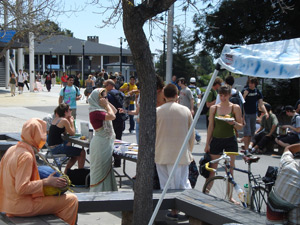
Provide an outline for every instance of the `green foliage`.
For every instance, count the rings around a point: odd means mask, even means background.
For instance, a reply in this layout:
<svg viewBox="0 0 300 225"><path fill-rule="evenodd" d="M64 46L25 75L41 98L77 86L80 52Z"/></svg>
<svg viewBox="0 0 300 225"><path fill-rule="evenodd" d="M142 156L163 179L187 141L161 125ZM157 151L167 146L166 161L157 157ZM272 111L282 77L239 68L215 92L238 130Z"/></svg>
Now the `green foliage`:
<svg viewBox="0 0 300 225"><path fill-rule="evenodd" d="M273 109L279 108L281 106L291 105L294 106L296 102L299 98L299 80L298 78L296 79L282 80L278 80L272 79L270 84L265 82L263 86L263 91L264 101L265 101L271 104Z"/></svg>
<svg viewBox="0 0 300 225"><path fill-rule="evenodd" d="M294 38L300 36L300 31L298 28L298 22L300 7L300 1L296 0L285 0L284 3L288 6L293 6L293 10L286 10L285 14L276 2L274 9L272 6L272 1L268 0L253 0L249 1L241 0L224 0L216 10L208 12L205 16L198 14L194 15L194 22L196 26L196 30L194 32L194 43L201 43L208 52L213 52L217 58L220 54L222 49L225 44L250 44Z"/></svg>
<svg viewBox="0 0 300 225"><path fill-rule="evenodd" d="M61 84L61 80L60 77L56 76L56 84Z"/></svg>
<svg viewBox="0 0 300 225"><path fill-rule="evenodd" d="M40 22L41 28L39 31L39 34L42 35L63 35L71 37L73 37L73 33L70 30L66 29L61 29L58 24L52 21L48 20L45 20Z"/></svg>

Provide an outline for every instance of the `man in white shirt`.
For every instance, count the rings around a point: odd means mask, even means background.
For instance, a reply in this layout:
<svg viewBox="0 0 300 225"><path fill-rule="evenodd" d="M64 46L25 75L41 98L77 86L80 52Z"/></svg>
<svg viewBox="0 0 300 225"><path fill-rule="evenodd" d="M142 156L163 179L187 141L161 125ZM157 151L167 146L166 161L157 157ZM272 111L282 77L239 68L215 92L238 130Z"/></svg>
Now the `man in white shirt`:
<svg viewBox="0 0 300 225"><path fill-rule="evenodd" d="M25 79L25 76L22 70L20 68L19 70L18 75L17 77L19 90L19 94L22 94L23 92L24 83Z"/></svg>

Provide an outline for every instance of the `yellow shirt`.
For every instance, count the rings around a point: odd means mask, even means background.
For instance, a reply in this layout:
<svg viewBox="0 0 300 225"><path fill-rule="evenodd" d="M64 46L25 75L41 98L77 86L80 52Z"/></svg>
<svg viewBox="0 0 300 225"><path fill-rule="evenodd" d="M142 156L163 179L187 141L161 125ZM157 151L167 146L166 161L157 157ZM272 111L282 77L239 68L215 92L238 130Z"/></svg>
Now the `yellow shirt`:
<svg viewBox="0 0 300 225"><path fill-rule="evenodd" d="M121 89L126 88L126 91L124 91L124 94L127 95L129 91L136 90L138 90L137 86L135 84L133 85L130 83L125 83L119 88ZM130 101L130 104L134 104L134 101ZM127 89L128 87L129 84L129 89Z"/></svg>

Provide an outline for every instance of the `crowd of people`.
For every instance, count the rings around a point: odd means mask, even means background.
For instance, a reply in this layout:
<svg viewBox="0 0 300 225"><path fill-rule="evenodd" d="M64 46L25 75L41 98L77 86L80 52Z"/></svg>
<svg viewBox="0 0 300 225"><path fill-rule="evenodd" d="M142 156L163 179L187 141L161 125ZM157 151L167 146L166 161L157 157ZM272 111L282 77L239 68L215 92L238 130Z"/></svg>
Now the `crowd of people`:
<svg viewBox="0 0 300 225"><path fill-rule="evenodd" d="M276 143L283 148L299 143L300 129L299 105L285 107L286 116L291 117L291 123L280 127L276 116L272 111L272 106L264 101L262 94L257 87L257 78L249 78L248 82L241 92L233 88L234 82L234 77L230 75L225 78L225 85L220 77L216 78L205 102L205 106L208 110L206 114L207 136L204 151L210 155L212 160L218 158L225 151L238 152L238 141L244 141L243 150L255 154L265 153L270 143ZM129 133L136 132L136 140L139 144L140 88L135 76L131 76L127 83L121 73L109 74L103 70L99 73L89 75L88 79L84 81L86 101L89 105L89 120L95 132L90 144L91 161L90 166L90 191L94 192L107 191L118 191L112 167L120 167L120 158L113 159L114 138L122 140L122 135L125 129L125 121L129 119ZM6 184L0 183L0 198L6 199L8 206L0 203L0 210L12 215L22 216L28 216L44 212L55 213L70 224L74 224L75 218L67 213L60 215L68 209L76 212L78 206L73 196L69 196L72 200L59 211L52 212L49 208L35 202L34 194L39 194L43 185L62 186L64 182L60 179L52 177L40 180L36 173L36 162L32 152L33 147L39 149L46 140L43 121L32 119L25 123L22 132L22 142L9 151L1 161L0 168L0 179L10 180ZM164 188L186 135L198 110L202 96L201 90L196 85L196 78L191 77L188 84L185 78L172 77L172 82L165 86L161 78L157 76L157 111L155 153L155 171L158 176L160 188ZM82 98L80 91L80 73L75 78L64 73L61 79L61 89L59 95L58 105L55 109L48 134L47 143L53 154L66 154L70 159L65 168L65 174L77 162L79 168L84 168L85 160L85 150L72 146L61 138L63 134L75 135L74 121L77 113L77 106L76 102ZM189 166L193 160L192 152L195 142L200 143L201 137L197 131L192 134L170 185L170 189L191 189L189 178ZM6 197L8 189L15 185L20 185L21 180L26 183L25 187L16 186L9 193L24 199L21 205L27 201L34 206L30 210L23 210L9 208L13 203ZM30 165L24 165L26 175L15 183L16 175L20 168L9 159L16 156L13 150L30 162ZM26 77L20 70L18 76L12 75L10 81L12 97L15 95L15 88L17 84L21 95ZM49 92L56 79L56 73L47 74L45 83ZM178 220L178 211L174 209L166 215L169 219ZM12 173L6 176L3 171L3 166L12 167ZM35 134L29 138L25 131L35 129ZM235 156L231 156L231 166L233 169L235 162ZM284 158L290 161L289 155L285 149ZM243 129L243 139L239 138L239 133ZM210 172L209 178L215 176L214 172ZM216 168L218 164L213 164L209 167ZM31 197L24 198L26 194L32 194ZM293 147L289 152L296 152ZM232 197L231 201L236 202ZM41 78L37 77L37 82ZM22 191L17 189L22 187Z"/></svg>

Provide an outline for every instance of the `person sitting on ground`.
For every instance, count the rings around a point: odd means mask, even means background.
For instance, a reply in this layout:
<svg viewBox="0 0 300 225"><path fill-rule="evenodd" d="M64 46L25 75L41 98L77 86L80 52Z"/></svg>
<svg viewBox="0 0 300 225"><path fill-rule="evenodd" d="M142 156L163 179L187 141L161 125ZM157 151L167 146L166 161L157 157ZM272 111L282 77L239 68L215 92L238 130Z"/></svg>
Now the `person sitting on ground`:
<svg viewBox="0 0 300 225"><path fill-rule="evenodd" d="M78 169L84 168L85 158L86 160L86 155L85 150L71 146L71 144L63 140L61 135L67 133L72 136L75 135L74 119L71 115L71 110L68 104L62 103L54 110L55 116L52 122L49 131L48 141L48 145L53 155L54 154L64 154L72 158L68 162L64 171L67 175L68 170L78 161Z"/></svg>
<svg viewBox="0 0 300 225"><path fill-rule="evenodd" d="M53 214L60 218L71 225L76 224L78 207L78 202L77 197L73 194L65 194L58 196L45 196L43 190L43 186L50 186L60 188L66 187L67 183L64 178L54 177L54 173L48 177L40 180L34 149L37 151L46 143L46 122L39 119L33 118L24 123L21 134L22 141L18 142L18 144L9 148L0 162L0 212L5 212L8 217L29 217L48 214Z"/></svg>
<svg viewBox="0 0 300 225"><path fill-rule="evenodd" d="M289 129L288 130L285 135L282 135L278 136L275 140L276 143L282 147L286 147L289 145L297 143L300 141L300 117L298 113L296 113L295 109L290 105L289 105L285 107L286 115L293 118L291 120L291 125L284 125L280 127L285 130Z"/></svg>
<svg viewBox="0 0 300 225"><path fill-rule="evenodd" d="M272 113L271 109L271 105L267 103L264 104L264 105L267 111L268 117L266 117L266 115L263 116L261 121L260 128L256 131L252 142L250 142L249 149L251 153L261 153L259 154L265 153L266 150L264 150L267 144L274 141L277 134L276 133L277 128L278 124L278 120L275 114Z"/></svg>

